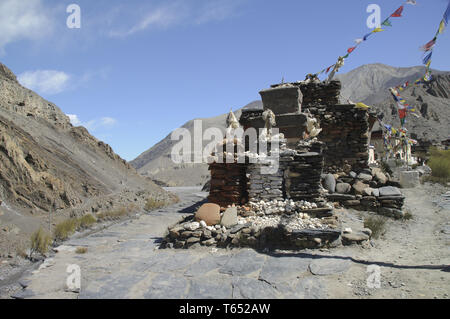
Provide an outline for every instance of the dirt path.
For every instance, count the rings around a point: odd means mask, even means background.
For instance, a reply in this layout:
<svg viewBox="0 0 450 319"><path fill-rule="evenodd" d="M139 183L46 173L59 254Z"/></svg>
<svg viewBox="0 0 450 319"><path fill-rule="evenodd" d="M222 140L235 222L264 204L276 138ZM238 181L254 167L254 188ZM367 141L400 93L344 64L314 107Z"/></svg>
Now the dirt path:
<svg viewBox="0 0 450 319"><path fill-rule="evenodd" d="M371 247L354 246L328 250L314 251L262 253L247 249L223 250L202 249L190 251L168 250L157 250L158 245L168 226L177 223L184 215L195 211L195 204L207 196L197 189L181 188L172 190L182 199L179 204L114 226L85 238L69 240L53 258L49 259L36 271L22 279L21 284L27 288L16 294L16 298L192 298L352 298L448 298L450 292L449 255L449 209L438 208L432 201L442 201L442 194L449 190L442 187L426 185L414 190L403 190L407 197L406 206L415 217L409 221L388 221L386 233L381 239L373 241ZM77 264L81 270L81 292L70 292L65 289L67 265ZM368 288L368 266L380 266L380 288ZM364 214L354 211L341 211L344 224L361 224ZM74 253L77 247L87 247L87 253L82 255Z"/></svg>

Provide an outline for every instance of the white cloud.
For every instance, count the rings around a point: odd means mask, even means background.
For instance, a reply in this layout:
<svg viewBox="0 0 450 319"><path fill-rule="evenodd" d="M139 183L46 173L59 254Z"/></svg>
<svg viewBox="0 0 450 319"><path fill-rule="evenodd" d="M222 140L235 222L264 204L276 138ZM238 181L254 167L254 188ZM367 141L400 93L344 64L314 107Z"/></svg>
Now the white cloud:
<svg viewBox="0 0 450 319"><path fill-rule="evenodd" d="M81 121L79 119L77 115L73 114L67 114L68 118L69 116L70 121L73 126L79 126L81 125Z"/></svg>
<svg viewBox="0 0 450 319"><path fill-rule="evenodd" d="M79 124L85 127L89 130L92 131L96 131L100 129L110 129L115 126L118 122L117 120L111 117L101 117L103 118L91 120L85 123L83 123Z"/></svg>
<svg viewBox="0 0 450 319"><path fill-rule="evenodd" d="M25 1L11 0L0 0L0 53L4 53L5 47L8 44L19 40L26 39L36 40L41 38L51 32L53 24L50 18L50 10L45 8L41 0L29 0Z"/></svg>
<svg viewBox="0 0 450 319"><path fill-rule="evenodd" d="M167 4L167 2L163 5L149 9L138 21L134 26L123 27L121 31L109 31L109 37L125 37L153 28L166 29L178 25L184 25L203 24L215 21L221 21L237 14L239 7L247 0L212 0L184 1L176 0ZM121 18L125 17L122 14Z"/></svg>
<svg viewBox="0 0 450 319"><path fill-rule="evenodd" d="M184 5L180 2L173 2L168 5L166 4L157 8L153 8L148 12L140 19L138 23L131 27L126 28L126 30L118 31L112 31L108 34L112 37L124 37L129 36L152 27L157 28L167 28L176 24L180 22L185 14L185 9Z"/></svg>
<svg viewBox="0 0 450 319"><path fill-rule="evenodd" d="M221 21L226 19L237 14L238 7L242 4L242 0L216 0L212 1L208 1L199 11L199 13L196 19L196 24L203 24L214 21Z"/></svg>
<svg viewBox="0 0 450 319"><path fill-rule="evenodd" d="M69 81L71 77L66 73L61 71L49 70L38 70L34 71L28 71L21 74L18 77L19 82L24 86L32 90L45 94L56 94L60 93L68 88Z"/></svg>
<svg viewBox="0 0 450 319"><path fill-rule="evenodd" d="M116 123L117 125L117 120L113 118L109 117L103 117L102 119L101 117L100 124L102 126L108 126L110 127L115 125Z"/></svg>

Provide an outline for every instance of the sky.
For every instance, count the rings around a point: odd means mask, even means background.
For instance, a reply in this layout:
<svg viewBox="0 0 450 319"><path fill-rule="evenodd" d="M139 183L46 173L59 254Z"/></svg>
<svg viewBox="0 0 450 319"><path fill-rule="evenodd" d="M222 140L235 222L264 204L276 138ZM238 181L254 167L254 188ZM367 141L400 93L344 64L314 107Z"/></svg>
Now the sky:
<svg viewBox="0 0 450 319"><path fill-rule="evenodd" d="M403 1L391 0L315 0L163 0L0 0L0 60L17 75L21 83L57 105L70 117L74 125L83 125L95 136L111 145L115 152L127 160L132 160L191 119L213 117L240 108L260 97L258 92L274 83L303 80L308 73L315 73L333 64L359 38L371 31L366 22L370 14L366 8L372 3L380 6L383 20L401 5ZM397 67L420 66L423 54L418 48L433 39L449 0L417 0L417 6L406 5L402 18L392 18L392 26L384 32L374 34L349 57L340 72L344 73L368 63L381 63ZM440 37L434 50L432 69L450 70L450 26ZM69 28L66 21L74 11L67 9L72 3L80 7L80 28Z"/></svg>

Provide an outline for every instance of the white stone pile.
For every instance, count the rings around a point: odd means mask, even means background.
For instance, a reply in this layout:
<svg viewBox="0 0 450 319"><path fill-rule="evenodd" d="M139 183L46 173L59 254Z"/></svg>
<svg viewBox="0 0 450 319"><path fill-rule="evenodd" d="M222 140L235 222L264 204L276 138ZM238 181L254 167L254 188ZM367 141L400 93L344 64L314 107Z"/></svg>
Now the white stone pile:
<svg viewBox="0 0 450 319"><path fill-rule="evenodd" d="M271 215L292 214L299 211L309 210L318 208L318 205L316 203L312 203L305 201L300 201L296 202L292 200L277 200L267 201L251 202L250 205L251 208L258 216Z"/></svg>
<svg viewBox="0 0 450 319"><path fill-rule="evenodd" d="M266 216L261 216L239 217L239 224L251 224L255 228L263 229L269 227L277 228L280 224L285 226L285 228L289 231L304 229L313 229L322 230L330 228L326 225L322 224L320 219L312 217L305 213L295 213L287 218L278 215Z"/></svg>

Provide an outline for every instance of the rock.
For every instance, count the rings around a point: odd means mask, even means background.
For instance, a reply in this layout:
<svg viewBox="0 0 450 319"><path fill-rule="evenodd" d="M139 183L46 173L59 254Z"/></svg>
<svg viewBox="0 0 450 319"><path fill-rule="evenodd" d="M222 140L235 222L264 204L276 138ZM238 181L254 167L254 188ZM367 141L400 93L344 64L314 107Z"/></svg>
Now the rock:
<svg viewBox="0 0 450 319"><path fill-rule="evenodd" d="M370 239L369 235L366 234L362 232L359 232L350 234L345 234L342 236L342 240L344 245L359 244L366 241Z"/></svg>
<svg viewBox="0 0 450 319"><path fill-rule="evenodd" d="M336 190L336 180L333 174L327 174L324 178L323 184L324 188L330 192L330 193L334 193Z"/></svg>
<svg viewBox="0 0 450 319"><path fill-rule="evenodd" d="M347 183L338 183L336 186L336 192L340 194L346 194L350 193L351 189L351 185Z"/></svg>
<svg viewBox="0 0 450 319"><path fill-rule="evenodd" d="M369 188L369 185L362 183L364 182L358 181L352 186L352 187L355 192L355 194L360 195L364 194L364 190L367 188Z"/></svg>
<svg viewBox="0 0 450 319"><path fill-rule="evenodd" d="M199 243L200 242L200 238L194 237L189 238L186 242L188 245L192 245L196 243Z"/></svg>
<svg viewBox="0 0 450 319"><path fill-rule="evenodd" d="M214 226L219 224L221 219L220 212L220 206L216 204L209 203L207 204L202 205L195 215L196 220L198 221L202 221L202 220L209 226Z"/></svg>
<svg viewBox="0 0 450 319"><path fill-rule="evenodd" d="M367 174L363 173L360 173L357 177L358 179L368 182L372 181L373 178L372 175Z"/></svg>
<svg viewBox="0 0 450 319"><path fill-rule="evenodd" d="M349 173L349 176L353 178L356 178L357 176L357 174L356 173L352 171L352 172Z"/></svg>
<svg viewBox="0 0 450 319"><path fill-rule="evenodd" d="M225 227L230 228L238 224L238 219L237 208L235 207L230 207L232 208L228 208L224 213L220 224Z"/></svg>
<svg viewBox="0 0 450 319"><path fill-rule="evenodd" d="M385 185L388 181L388 179L384 173L380 171L379 171L375 173L375 177L376 181L383 185Z"/></svg>
<svg viewBox="0 0 450 319"><path fill-rule="evenodd" d="M383 187L379 189L380 195L380 197L395 196L402 196L402 194L400 190L396 187L388 186L387 187Z"/></svg>
<svg viewBox="0 0 450 319"><path fill-rule="evenodd" d="M345 228L344 230L344 234L349 234L353 233L353 230L350 228Z"/></svg>
<svg viewBox="0 0 450 319"><path fill-rule="evenodd" d="M205 221L201 220L203 221L200 221L200 226L203 228L207 228L208 226Z"/></svg>
<svg viewBox="0 0 450 319"><path fill-rule="evenodd" d="M372 196L373 194L373 189L369 187L370 188L366 188L364 191L363 195Z"/></svg>
<svg viewBox="0 0 450 319"><path fill-rule="evenodd" d="M189 223L184 225L184 229L191 231L194 231L200 228L200 223L196 222L191 222L193 223Z"/></svg>
<svg viewBox="0 0 450 319"><path fill-rule="evenodd" d="M380 196L380 192L379 189L372 189L372 195L376 197L379 197Z"/></svg>
<svg viewBox="0 0 450 319"><path fill-rule="evenodd" d="M413 171L402 171L404 172L400 172L400 185L404 188L414 188L419 186L420 184L420 176L419 172Z"/></svg>
<svg viewBox="0 0 450 319"><path fill-rule="evenodd" d="M369 236L370 237L371 237L373 232L372 231L371 229L365 228L361 230L361 232Z"/></svg>

